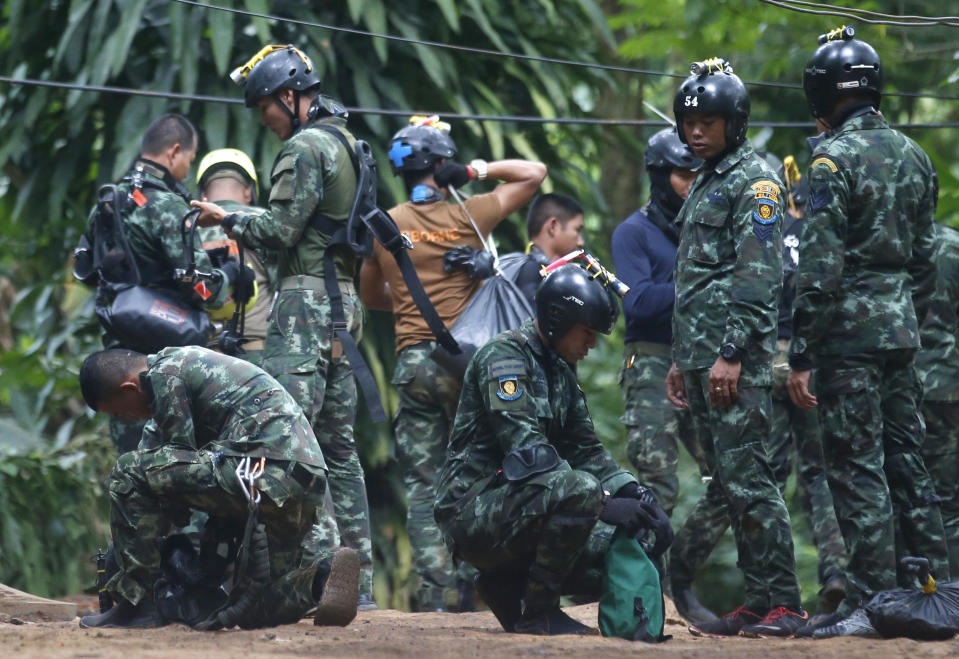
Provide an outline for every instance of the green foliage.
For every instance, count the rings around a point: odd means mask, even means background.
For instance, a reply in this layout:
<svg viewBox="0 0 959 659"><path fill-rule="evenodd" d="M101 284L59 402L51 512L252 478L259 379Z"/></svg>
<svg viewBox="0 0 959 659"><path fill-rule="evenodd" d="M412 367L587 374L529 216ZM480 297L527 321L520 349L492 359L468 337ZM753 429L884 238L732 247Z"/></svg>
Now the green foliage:
<svg viewBox="0 0 959 659"><path fill-rule="evenodd" d="M98 547L106 548L109 542L108 514L100 484L111 466L102 442L75 440L68 450L52 451L36 442L36 437L10 427L10 422L0 419L0 490L0 581L17 588L42 596L51 596L80 592L95 584L95 567L90 558Z"/></svg>

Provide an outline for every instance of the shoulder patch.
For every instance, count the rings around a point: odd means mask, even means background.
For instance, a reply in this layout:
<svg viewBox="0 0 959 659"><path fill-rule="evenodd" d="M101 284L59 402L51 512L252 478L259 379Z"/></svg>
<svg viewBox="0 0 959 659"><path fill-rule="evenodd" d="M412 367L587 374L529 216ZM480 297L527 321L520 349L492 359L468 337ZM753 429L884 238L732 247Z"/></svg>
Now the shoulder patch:
<svg viewBox="0 0 959 659"><path fill-rule="evenodd" d="M824 165L828 167L833 173L837 173L838 169L837 165L829 158L824 156L820 156L813 160L810 166L810 170L818 165Z"/></svg>
<svg viewBox="0 0 959 659"><path fill-rule="evenodd" d="M514 375L502 376L498 378L498 389L496 393L497 397L503 400L510 401L516 400L522 396L524 392L524 387L519 382L518 376Z"/></svg>
<svg viewBox="0 0 959 659"><path fill-rule="evenodd" d="M778 185L770 180L761 180L751 185L751 189L754 191L755 207L753 214L753 232L761 242L765 242L772 234L774 225L779 217L778 208L780 190Z"/></svg>
<svg viewBox="0 0 959 659"><path fill-rule="evenodd" d="M754 196L756 200L765 199L770 200L774 204L778 203L778 197L780 193L780 188L776 183L770 180L760 180L750 186L754 192Z"/></svg>
<svg viewBox="0 0 959 659"><path fill-rule="evenodd" d="M490 379L495 379L502 380L503 377L509 376L515 378L526 373L526 363L520 359L502 359L491 363L488 367Z"/></svg>

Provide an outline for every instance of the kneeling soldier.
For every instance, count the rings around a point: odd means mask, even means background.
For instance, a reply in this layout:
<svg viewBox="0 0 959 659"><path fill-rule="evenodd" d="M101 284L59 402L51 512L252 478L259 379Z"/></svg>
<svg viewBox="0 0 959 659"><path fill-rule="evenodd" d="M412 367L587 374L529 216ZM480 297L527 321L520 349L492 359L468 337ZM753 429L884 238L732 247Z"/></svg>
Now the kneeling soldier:
<svg viewBox="0 0 959 659"><path fill-rule="evenodd" d="M494 338L476 353L467 370L444 469L439 480L435 517L453 553L478 568L477 590L507 632L539 634L583 634L591 630L568 617L559 607L561 594L598 596L604 556L615 524L629 529L654 528L658 544L672 540L669 524L650 491L638 485L632 475L615 462L599 441L572 366L594 348L597 332L610 333L618 314L618 302L606 288L578 265L564 265L552 272L536 292L536 319Z"/></svg>
<svg viewBox="0 0 959 659"><path fill-rule="evenodd" d="M233 595L231 602L244 601L247 606L233 606L214 626L262 627L295 622L316 605L316 624L346 625L355 617L360 563L355 550L343 548L318 561L308 560L309 535L325 492L327 467L310 425L290 395L270 375L250 363L199 347L168 348L149 356L123 349L101 351L86 358L80 372L80 385L85 400L92 409L130 420L149 420L138 449L121 455L108 480L114 549L119 569L105 585L118 604L103 614L81 618L81 627L157 627L169 622L158 613L153 593L161 572L160 538L177 515L197 509L241 529L250 518L250 492L237 476L243 459L263 466L249 484L261 494L256 513L260 524L247 551L250 578L238 584L238 589L254 590L245 597Z"/></svg>

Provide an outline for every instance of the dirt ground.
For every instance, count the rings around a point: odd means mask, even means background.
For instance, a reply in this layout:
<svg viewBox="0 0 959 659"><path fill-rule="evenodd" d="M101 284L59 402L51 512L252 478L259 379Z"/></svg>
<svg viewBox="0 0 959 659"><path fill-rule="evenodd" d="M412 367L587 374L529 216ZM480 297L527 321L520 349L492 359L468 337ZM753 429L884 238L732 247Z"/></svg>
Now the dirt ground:
<svg viewBox="0 0 959 659"><path fill-rule="evenodd" d="M155 630L92 630L79 628L76 620L68 622L10 622L9 615L0 619L0 646L3 656L129 659L133 657L211 657L321 655L331 657L408 657L419 659L430 657L542 656L621 657L626 654L686 657L778 659L782 657L819 657L842 659L890 657L935 657L959 655L959 640L926 644L904 639L885 640L835 639L820 641L800 640L702 639L691 636L675 615L669 617L666 632L674 638L655 646L596 636L549 638L504 634L490 612L459 614L413 614L388 610L361 613L347 628L319 628L308 621L267 630L245 631L197 632L178 624ZM597 604L567 608L569 613L586 624L596 625ZM91 598L74 598L82 612L95 604Z"/></svg>

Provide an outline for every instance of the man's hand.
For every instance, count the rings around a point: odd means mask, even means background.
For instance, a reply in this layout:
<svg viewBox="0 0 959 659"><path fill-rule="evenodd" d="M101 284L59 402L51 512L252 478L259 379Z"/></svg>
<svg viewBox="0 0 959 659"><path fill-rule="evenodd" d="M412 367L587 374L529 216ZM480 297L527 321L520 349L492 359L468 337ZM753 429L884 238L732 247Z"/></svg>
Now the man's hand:
<svg viewBox="0 0 959 659"><path fill-rule="evenodd" d="M730 362L719 356L710 371L709 377L710 401L714 407L726 407L731 405L738 399L738 391L737 387L741 369L741 362Z"/></svg>
<svg viewBox="0 0 959 659"><path fill-rule="evenodd" d="M202 227L207 227L217 225L221 223L227 214L224 210L214 203L194 200L190 202L192 207L201 209L201 213L197 220L197 224Z"/></svg>
<svg viewBox="0 0 959 659"><path fill-rule="evenodd" d="M791 369L786 385L792 402L798 407L805 410L810 410L817 406L818 402L818 398L809 392L809 383L811 374L811 370L800 371L800 370Z"/></svg>
<svg viewBox="0 0 959 659"><path fill-rule="evenodd" d="M675 363L673 363L667 375L665 382L667 398L671 403L680 408L688 408L685 381L682 372L679 371Z"/></svg>

